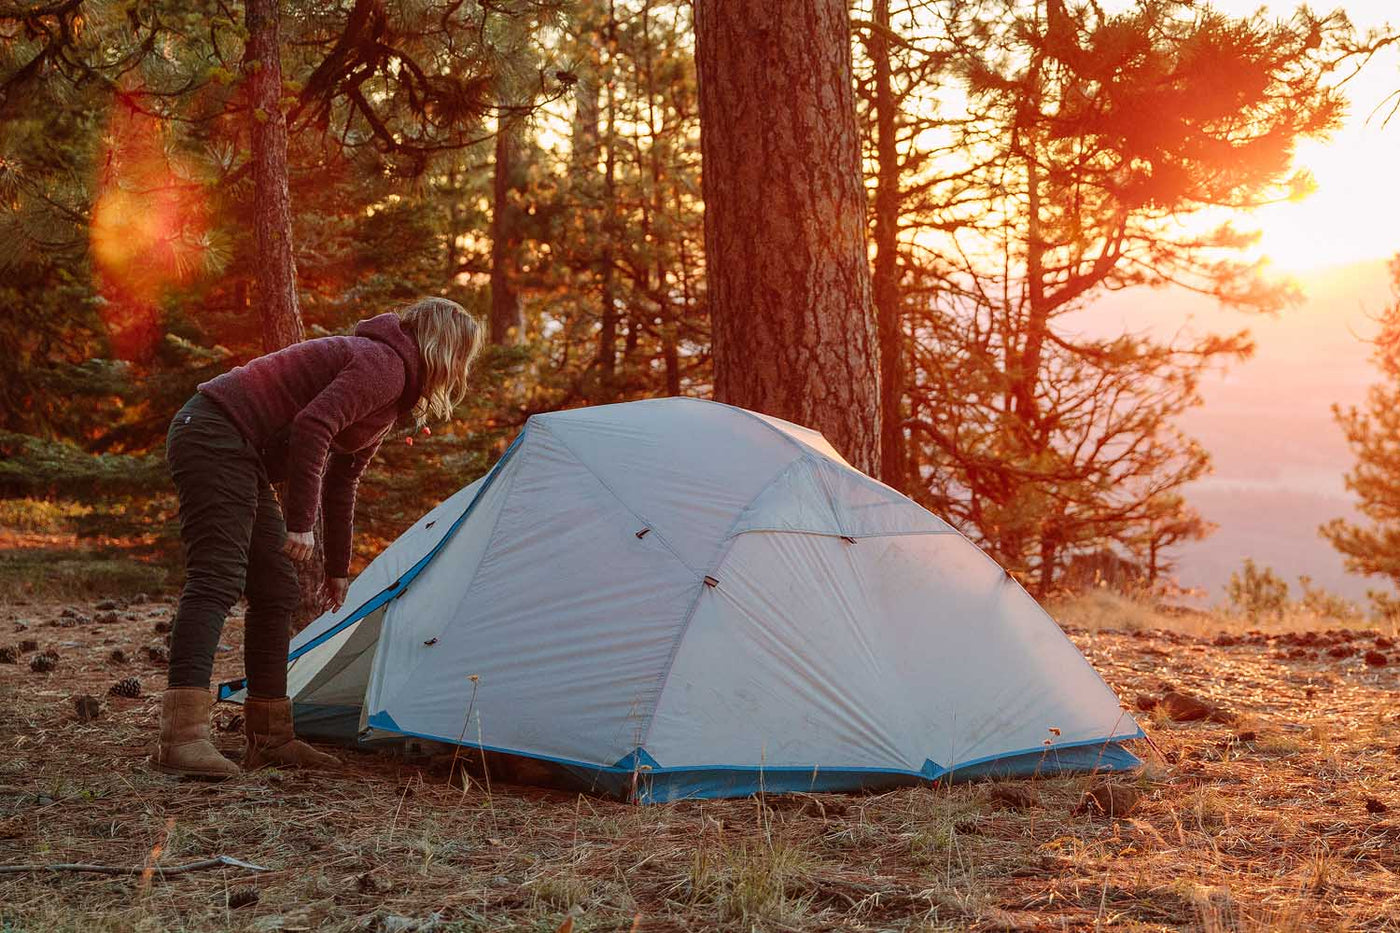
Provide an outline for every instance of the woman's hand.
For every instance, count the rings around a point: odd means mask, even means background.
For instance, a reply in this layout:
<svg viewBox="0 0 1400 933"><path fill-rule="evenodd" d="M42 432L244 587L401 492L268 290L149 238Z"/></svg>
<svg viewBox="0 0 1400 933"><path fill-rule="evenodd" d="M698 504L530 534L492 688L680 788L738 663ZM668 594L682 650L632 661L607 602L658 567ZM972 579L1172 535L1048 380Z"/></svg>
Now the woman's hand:
<svg viewBox="0 0 1400 933"><path fill-rule="evenodd" d="M284 551L295 561L304 562L310 559L312 555L315 541L313 531L302 533L296 533L288 532L284 547Z"/></svg>
<svg viewBox="0 0 1400 933"><path fill-rule="evenodd" d="M348 590L348 578L331 578L327 577L323 581L320 592L320 610L323 612L327 610L336 611L343 606Z"/></svg>

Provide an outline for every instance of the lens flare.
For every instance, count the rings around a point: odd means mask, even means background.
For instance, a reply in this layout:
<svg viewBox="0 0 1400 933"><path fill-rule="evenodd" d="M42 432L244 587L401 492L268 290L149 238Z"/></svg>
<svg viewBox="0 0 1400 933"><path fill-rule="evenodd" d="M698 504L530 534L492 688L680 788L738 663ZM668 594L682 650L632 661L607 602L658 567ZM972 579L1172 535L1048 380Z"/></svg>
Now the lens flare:
<svg viewBox="0 0 1400 933"><path fill-rule="evenodd" d="M171 288L187 283L204 266L207 252L207 201L204 188L183 159L167 150L167 130L155 119L127 106L120 97L107 124L97 195L90 219L90 246L104 301L101 311L115 356L130 360L148 358L159 336L159 304Z"/></svg>

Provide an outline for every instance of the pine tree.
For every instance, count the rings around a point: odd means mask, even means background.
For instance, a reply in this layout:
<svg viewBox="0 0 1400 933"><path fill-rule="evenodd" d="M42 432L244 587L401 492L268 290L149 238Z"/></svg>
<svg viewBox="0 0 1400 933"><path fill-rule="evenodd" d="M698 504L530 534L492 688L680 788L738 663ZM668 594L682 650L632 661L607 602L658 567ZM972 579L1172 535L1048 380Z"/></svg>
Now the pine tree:
<svg viewBox="0 0 1400 933"><path fill-rule="evenodd" d="M1289 600L1289 585L1269 567L1260 567L1250 558L1246 558L1240 570L1232 573L1226 591L1231 608L1255 622L1263 618L1280 618L1287 608Z"/></svg>
<svg viewBox="0 0 1400 933"><path fill-rule="evenodd" d="M696 6L696 29L704 164L706 256L713 327L716 399L816 427L858 468L879 473L880 451L878 344L866 252L865 199L860 172L860 135L856 123L847 4L833 0L714 0Z"/></svg>
<svg viewBox="0 0 1400 933"><path fill-rule="evenodd" d="M1293 294L1236 254L1251 238L1228 226L1207 226L1206 216L1288 194L1307 183L1288 171L1296 140L1324 134L1335 125L1341 103L1325 83L1331 45L1345 23L1306 16L1282 23L1193 12L1169 0L1140 0L1122 14L1062 0L988 0L938 5L940 36L949 71L966 92L966 106L943 115L955 165L935 155L906 186L925 184L920 205L903 216L904 225L925 228L905 272L905 320L913 335L908 418L923 480L914 495L967 530L998 560L1047 593L1069 557L1113 543L1140 562L1152 560L1154 528L1199 531L1178 492L1208 468L1208 454L1173 426L1181 413L1197 403L1200 374L1248 354L1247 334L1159 340L1133 333L1100 339L1081 337L1068 317L1099 295L1128 288L1172 285L1206 293L1226 305L1265 310L1280 308Z"/></svg>
<svg viewBox="0 0 1400 933"><path fill-rule="evenodd" d="M533 215L537 220L531 275L523 276L528 331L539 336L529 410L707 390L709 384L708 329L703 283L703 214L700 203L698 107L689 4L640 0L593 0L575 5L564 52L577 84L571 98L568 145L532 153Z"/></svg>
<svg viewBox="0 0 1400 933"><path fill-rule="evenodd" d="M1391 261L1393 300L1378 317L1379 330L1374 340L1373 358L1382 380L1369 390L1364 407L1334 407L1334 413L1357 460L1346 478L1347 489L1355 495L1364 523L1337 518L1322 526L1320 532L1343 556L1347 570L1387 581L1392 587L1400 588L1400 255ZM1381 616L1389 616L1395 607L1392 594L1381 591L1370 594L1374 607Z"/></svg>

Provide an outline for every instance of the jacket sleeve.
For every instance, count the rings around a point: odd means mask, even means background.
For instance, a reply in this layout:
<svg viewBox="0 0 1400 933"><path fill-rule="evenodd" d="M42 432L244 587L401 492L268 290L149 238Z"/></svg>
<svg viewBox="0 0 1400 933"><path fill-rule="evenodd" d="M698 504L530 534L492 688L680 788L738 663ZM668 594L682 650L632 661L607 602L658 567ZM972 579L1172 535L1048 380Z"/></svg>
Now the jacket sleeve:
<svg viewBox="0 0 1400 933"><path fill-rule="evenodd" d="M376 443L353 454L334 453L330 456L322 490L322 505L324 522L325 570L328 577L343 578L347 576L352 552L353 523L359 480L380 445Z"/></svg>
<svg viewBox="0 0 1400 933"><path fill-rule="evenodd" d="M287 498L284 507L289 532L304 533L313 529L332 439L346 427L382 408L396 402L403 388L404 376L401 363L377 354L357 354L351 358L335 377L291 422L288 441Z"/></svg>

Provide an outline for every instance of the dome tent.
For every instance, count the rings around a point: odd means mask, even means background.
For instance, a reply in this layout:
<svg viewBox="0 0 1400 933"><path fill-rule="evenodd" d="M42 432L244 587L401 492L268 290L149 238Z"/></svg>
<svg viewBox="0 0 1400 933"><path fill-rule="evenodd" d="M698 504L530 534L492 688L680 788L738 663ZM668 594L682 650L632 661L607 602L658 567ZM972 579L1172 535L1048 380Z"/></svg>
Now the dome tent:
<svg viewBox="0 0 1400 933"><path fill-rule="evenodd" d="M414 736L539 759L586 788L645 801L769 792L874 788L954 777L1124 769L1140 764L1120 743L1143 735L1112 692L1049 616L1004 570L940 518L850 466L818 432L709 400L671 397L534 415L491 471L435 508L386 550L353 582L344 608L319 618L292 641L288 679L301 733L364 740ZM242 699L241 683L222 688L224 699Z"/></svg>

